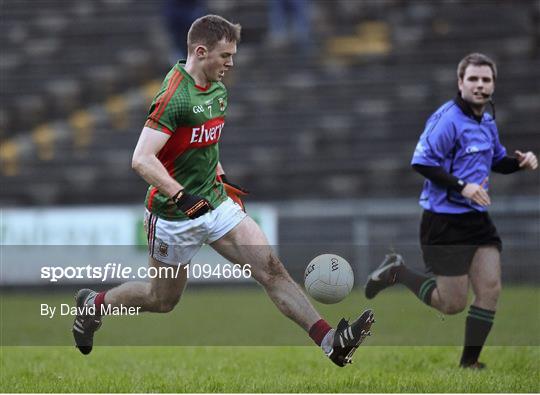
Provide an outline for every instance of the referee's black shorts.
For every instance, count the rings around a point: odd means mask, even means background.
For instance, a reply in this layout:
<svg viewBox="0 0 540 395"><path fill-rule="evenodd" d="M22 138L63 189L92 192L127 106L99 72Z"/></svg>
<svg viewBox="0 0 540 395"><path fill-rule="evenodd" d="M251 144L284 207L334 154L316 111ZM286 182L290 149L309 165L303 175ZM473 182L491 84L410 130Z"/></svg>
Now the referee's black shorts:
<svg viewBox="0 0 540 395"><path fill-rule="evenodd" d="M468 274L473 257L478 247L483 246L494 246L502 252L502 243L496 228L487 212L471 212L460 214L442 214L424 210L420 228L420 241L425 265L428 270L436 275L449 276L458 276Z"/></svg>

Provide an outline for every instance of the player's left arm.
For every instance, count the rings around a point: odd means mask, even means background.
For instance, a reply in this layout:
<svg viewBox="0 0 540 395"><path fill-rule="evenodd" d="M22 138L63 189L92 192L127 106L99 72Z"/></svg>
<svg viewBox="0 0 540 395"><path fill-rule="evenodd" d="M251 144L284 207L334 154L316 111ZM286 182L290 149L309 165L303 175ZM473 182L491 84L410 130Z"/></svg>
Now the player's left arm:
<svg viewBox="0 0 540 395"><path fill-rule="evenodd" d="M229 181L222 166L220 162L218 162L218 164L216 168L217 181L223 183L228 193L230 189L231 190L238 195L243 196L250 194L248 190L240 186Z"/></svg>
<svg viewBox="0 0 540 395"><path fill-rule="evenodd" d="M216 177L218 182L222 183L227 194L231 199L241 206L241 208L245 211L245 207L241 197L249 194L248 190L240 186L230 182L225 174L225 172L220 162L219 161L216 170Z"/></svg>

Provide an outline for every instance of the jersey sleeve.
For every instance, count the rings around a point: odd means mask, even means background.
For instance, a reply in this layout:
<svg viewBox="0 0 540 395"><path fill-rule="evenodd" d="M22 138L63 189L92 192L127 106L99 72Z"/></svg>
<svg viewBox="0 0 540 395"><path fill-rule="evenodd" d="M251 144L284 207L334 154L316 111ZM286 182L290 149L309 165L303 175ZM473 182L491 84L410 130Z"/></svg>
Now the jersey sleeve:
<svg viewBox="0 0 540 395"><path fill-rule="evenodd" d="M412 165L416 164L428 166L441 166L445 158L454 147L456 143L456 131L452 122L446 117L436 114L429 119L416 147L413 156L411 163Z"/></svg>
<svg viewBox="0 0 540 395"><path fill-rule="evenodd" d="M165 88L157 94L151 105L145 125L146 126L166 133L172 135L177 128L181 125L189 105L189 97L186 89L178 88L182 79L181 75L178 77L173 76Z"/></svg>

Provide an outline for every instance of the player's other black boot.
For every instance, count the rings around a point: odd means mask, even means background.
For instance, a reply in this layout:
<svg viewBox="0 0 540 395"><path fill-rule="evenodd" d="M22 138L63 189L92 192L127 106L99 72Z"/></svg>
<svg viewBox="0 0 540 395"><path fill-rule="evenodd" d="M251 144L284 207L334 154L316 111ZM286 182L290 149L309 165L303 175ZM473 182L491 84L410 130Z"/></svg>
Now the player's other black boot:
<svg viewBox="0 0 540 395"><path fill-rule="evenodd" d="M82 354L88 354L92 351L94 334L100 327L102 323L100 315L96 314L88 314L92 311L87 308L93 306L92 302L96 295L95 291L88 289L81 289L76 294L75 298L77 310L77 314L72 328L72 332L75 340L76 346Z"/></svg>
<svg viewBox="0 0 540 395"><path fill-rule="evenodd" d="M365 295L367 299L372 299L381 291L386 288L395 284L397 271L404 263L402 256L398 254L392 253L386 255L385 258L378 268L369 275L365 288Z"/></svg>
<svg viewBox="0 0 540 395"><path fill-rule="evenodd" d="M371 335L370 329L372 324L375 322L374 318L374 314L372 310L367 310L362 313L362 315L350 325L347 320L343 319L339 322L334 334L333 345L332 351L327 356L337 365L341 367L352 362L352 357L357 348L359 347L366 337Z"/></svg>

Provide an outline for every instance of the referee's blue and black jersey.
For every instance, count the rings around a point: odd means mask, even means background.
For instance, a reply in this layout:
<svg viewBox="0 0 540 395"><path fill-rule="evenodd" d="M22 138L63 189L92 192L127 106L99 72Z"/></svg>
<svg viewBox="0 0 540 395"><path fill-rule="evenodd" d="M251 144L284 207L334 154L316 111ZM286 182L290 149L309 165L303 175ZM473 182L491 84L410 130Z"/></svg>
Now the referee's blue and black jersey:
<svg viewBox="0 0 540 395"><path fill-rule="evenodd" d="M500 144L496 123L490 114L485 113L480 117L475 116L462 100L456 99L443 104L428 120L414 152L411 164L428 166L441 167L447 172L468 183L475 183L483 185L486 191L489 187L489 177L492 166L506 156L506 148ZM479 205L464 197L458 192L436 184L426 178L420 198L420 205L425 209L433 212L455 214L473 211L486 211L486 208Z"/></svg>

